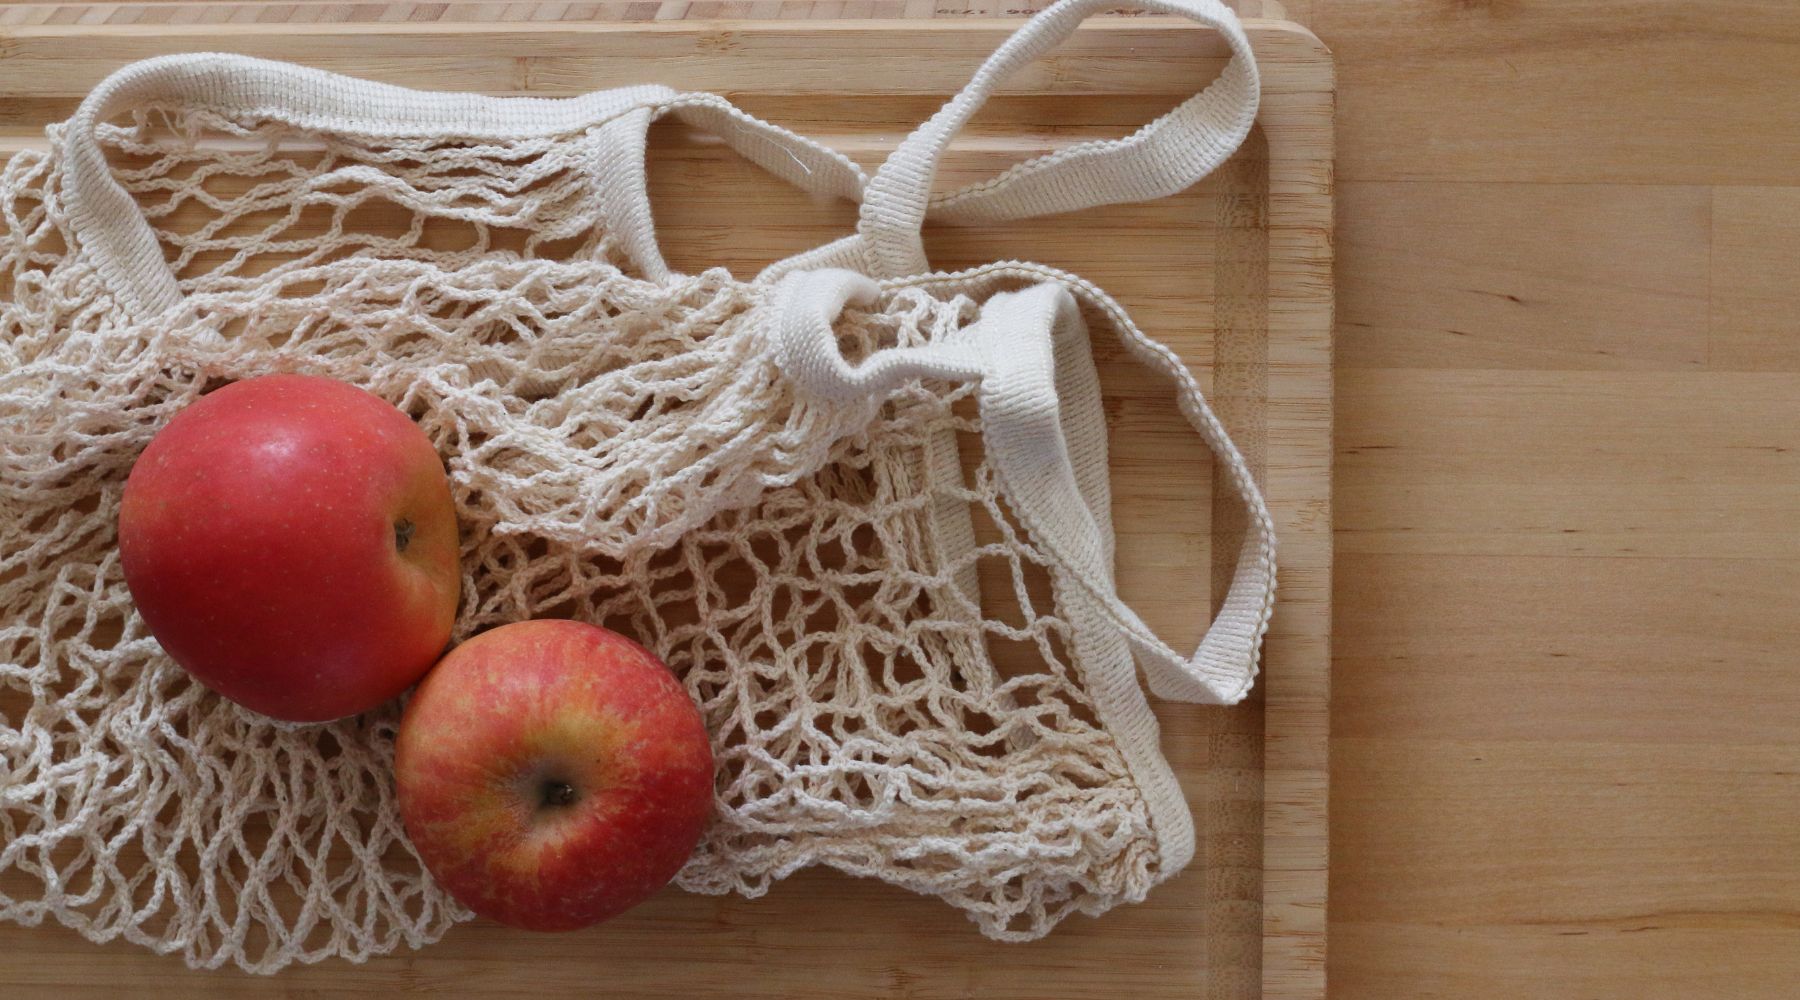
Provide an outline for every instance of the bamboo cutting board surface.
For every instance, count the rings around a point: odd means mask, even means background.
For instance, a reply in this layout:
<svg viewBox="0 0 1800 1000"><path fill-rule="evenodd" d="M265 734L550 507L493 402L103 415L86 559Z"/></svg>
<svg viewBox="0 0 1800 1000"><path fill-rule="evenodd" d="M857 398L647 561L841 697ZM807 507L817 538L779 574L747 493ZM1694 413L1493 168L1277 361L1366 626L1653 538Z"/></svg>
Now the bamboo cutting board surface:
<svg viewBox="0 0 1800 1000"><path fill-rule="evenodd" d="M1139 905L1067 922L1045 940L1022 946L991 943L942 903L826 872L802 872L757 901L664 894L622 919L574 936L535 936L476 922L420 953L290 970L272 980L194 972L126 945L95 947L67 931L0 926L0 985L102 994L233 995L322 991L371 997L405 989L532 996L569 990L690 996L1317 997L1323 994L1330 565L1332 72L1329 57L1309 33L1283 21L1250 22L1265 81L1263 121L1244 151L1214 178L1175 198L999 227L932 231L932 261L949 269L1017 255L1069 269L1102 285L1194 368L1266 486L1281 536L1282 593L1256 698L1232 710L1158 703L1165 749L1183 780L1200 838L1194 866ZM226 49L419 87L556 96L644 81L725 93L748 111L831 143L870 167L963 81L1013 24L983 20L678 23L467 23L444 19L344 19L366 5L220 5L208 9L263 7L255 19L184 20L181 5L119 5L82 23L0 17L0 154L34 143L103 75L129 60L169 52ZM1175 646L1192 645L1229 570L1236 516L1222 490L1216 505L1209 460L1163 390L1107 343L1097 343L1112 435L1120 589ZM1016 77L951 152L943 184L959 184L1073 140L1128 131L1204 85L1223 62L1217 39L1182 22L1095 20L1055 54ZM666 130L652 150L652 194L666 251L677 269L723 264L738 274L849 231L852 207L807 201L702 136ZM301 15L285 25L262 20L276 6ZM167 17L124 19L129 7L168 12Z"/></svg>

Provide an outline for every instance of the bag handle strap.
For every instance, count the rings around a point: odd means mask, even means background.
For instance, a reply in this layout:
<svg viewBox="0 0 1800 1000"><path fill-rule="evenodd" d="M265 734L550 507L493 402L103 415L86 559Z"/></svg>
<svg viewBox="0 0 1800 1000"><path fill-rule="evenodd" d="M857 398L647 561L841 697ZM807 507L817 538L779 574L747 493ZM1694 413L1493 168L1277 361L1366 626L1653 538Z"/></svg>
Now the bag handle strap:
<svg viewBox="0 0 1800 1000"><path fill-rule="evenodd" d="M894 277L928 271L920 233L926 215L955 222L995 222L1165 196L1188 188L1225 161L1247 136L1257 113L1260 83L1252 50L1236 14L1217 0L1144 0L1137 6L1185 17L1214 28L1225 38L1232 55L1220 76L1204 90L1124 139L1087 141L1017 165L991 179L933 198L930 192L940 160L951 141L1007 77L1060 44L1089 16L1117 6L1112 0L1061 0L1032 17L983 63L969 83L890 155L865 190L858 228L866 265L877 276Z"/></svg>
<svg viewBox="0 0 1800 1000"><path fill-rule="evenodd" d="M181 295L153 231L134 200L114 179L97 136L101 122L127 108L161 102L181 102L229 113L246 113L271 118L308 131L376 137L452 136L470 139L505 140L580 131L644 108L670 114L713 133L750 160L804 190L831 197L858 199L867 177L850 159L820 144L744 113L716 95L682 93L657 85L620 88L568 98L494 97L474 94L423 91L344 76L302 66L230 54L200 53L157 57L128 65L105 79L84 100L60 136L65 168L63 198L78 238L96 244L98 265L109 284L133 311L156 312L180 302Z"/></svg>
<svg viewBox="0 0 1800 1000"><path fill-rule="evenodd" d="M1192 373L1169 349L1145 336L1112 298L1082 279L1038 265L999 264L969 272L879 283L854 271L831 269L791 273L778 282L773 300L777 362L805 393L837 400L881 398L905 381L918 378L977 379L985 444L1006 497L1036 543L1043 545L1104 618L1127 638L1157 696L1184 701L1231 704L1245 697L1256 675L1261 643L1272 614L1276 586L1273 521L1248 465L1207 403ZM1103 500L1083 494L1055 381L1087 358L1089 346L1076 296L1106 316L1133 357L1173 383L1182 412L1222 463L1233 490L1250 515L1224 603L1193 655L1184 656L1167 645L1117 594L1113 583L1111 535ZM881 349L854 366L842 357L833 325L847 303L872 304L888 286L935 286L944 293L984 289L1012 278L1036 282L1022 290L990 296L976 321L944 339L923 346Z"/></svg>

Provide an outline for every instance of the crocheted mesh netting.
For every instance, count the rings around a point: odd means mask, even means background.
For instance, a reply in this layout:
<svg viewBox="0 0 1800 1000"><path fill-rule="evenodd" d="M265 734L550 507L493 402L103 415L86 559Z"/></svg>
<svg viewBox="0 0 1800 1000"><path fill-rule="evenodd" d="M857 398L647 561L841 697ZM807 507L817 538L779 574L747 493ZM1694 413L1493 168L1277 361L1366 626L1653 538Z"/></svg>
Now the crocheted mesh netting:
<svg viewBox="0 0 1800 1000"><path fill-rule="evenodd" d="M99 941L120 937L206 965L255 969L425 944L467 915L426 876L396 819L390 764L399 707L316 727L276 724L207 692L165 657L136 614L119 570L113 526L132 460L173 413L226 380L299 370L360 384L411 413L445 456L460 520L464 597L455 636L526 618L566 616L613 626L642 641L679 673L715 739L718 819L678 881L685 889L757 895L794 869L819 863L945 898L994 937L1035 938L1066 915L1140 898L1160 876L1147 806L1085 688L1049 561L1017 525L984 461L969 386L912 382L884 400L848 404L796 399L771 359L758 318L767 290L716 270L659 283L635 276L593 206L582 133L508 142L359 140L193 110L146 108L101 130L117 176L157 231L186 301L161 317L130 317L102 281L65 215L57 154L21 152L0 173L0 768L0 917L32 923L53 918ZM929 341L972 319L971 301L900 290L838 323L845 356ZM946 512L969 512L973 538L945 537Z"/></svg>

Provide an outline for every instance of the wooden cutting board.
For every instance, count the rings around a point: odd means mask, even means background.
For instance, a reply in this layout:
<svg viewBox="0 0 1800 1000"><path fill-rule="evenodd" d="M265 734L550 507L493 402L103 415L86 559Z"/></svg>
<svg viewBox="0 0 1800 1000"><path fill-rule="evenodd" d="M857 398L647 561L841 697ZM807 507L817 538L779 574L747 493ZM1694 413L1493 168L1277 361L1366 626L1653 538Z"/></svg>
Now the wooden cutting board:
<svg viewBox="0 0 1800 1000"><path fill-rule="evenodd" d="M1266 88L1260 127L1242 152L1213 178L1177 197L986 229L940 229L929 234L933 262L948 269L1019 256L1070 269L1107 289L1193 368L1265 485L1280 533L1282 591L1257 696L1231 709L1157 703L1165 745L1194 809L1200 844L1192 867L1139 905L1065 923L1047 939L1022 946L991 943L942 903L828 872L802 872L757 901L666 893L620 920L577 935L535 936L480 922L455 929L442 944L357 965L334 961L258 981L233 972L199 973L127 945L96 946L63 929L0 926L0 988L183 996L312 993L377 996L412 989L476 995L582 993L686 996L1323 997L1324 982L1330 563L1332 72L1329 54L1306 30L1280 20L1249 21ZM417 87L556 96L644 81L724 93L750 112L831 143L871 167L963 81L1015 24L983 20L517 24L415 23L0 25L0 156L35 143L104 75L131 60L176 51L238 51ZM1237 516L1164 389L1105 343L1097 345L1112 432L1120 590L1173 645L1192 647L1228 574ZM1184 22L1132 18L1091 22L1057 52L1015 77L950 153L943 186L980 178L1019 160L1086 137L1121 134L1162 112L1215 76L1225 53L1215 37ZM853 208L807 201L705 137L664 129L652 154L652 193L665 250L677 269L723 264L746 276L766 262L848 232Z"/></svg>

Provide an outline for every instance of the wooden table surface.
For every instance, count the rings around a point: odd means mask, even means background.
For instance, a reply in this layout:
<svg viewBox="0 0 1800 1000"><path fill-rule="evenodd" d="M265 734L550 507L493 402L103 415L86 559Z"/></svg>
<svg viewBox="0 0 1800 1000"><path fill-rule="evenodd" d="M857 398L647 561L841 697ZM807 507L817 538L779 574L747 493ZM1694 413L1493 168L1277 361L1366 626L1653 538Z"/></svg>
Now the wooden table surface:
<svg viewBox="0 0 1800 1000"><path fill-rule="evenodd" d="M1787 997L1800 977L1800 564L1800 10L1788 0L1287 0L1285 7L1336 50L1339 79L1339 358L1330 978L1334 998ZM476 4L489 16L920 16L1011 12L956 3ZM0 18L395 17L374 4L140 4L3 10Z"/></svg>
<svg viewBox="0 0 1800 1000"><path fill-rule="evenodd" d="M1292 6L1336 52L1339 77L1339 348L1330 973L1336 998L1607 998L1792 997L1800 987L1800 348L1800 4L1769 0L1320 0Z"/></svg>

